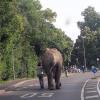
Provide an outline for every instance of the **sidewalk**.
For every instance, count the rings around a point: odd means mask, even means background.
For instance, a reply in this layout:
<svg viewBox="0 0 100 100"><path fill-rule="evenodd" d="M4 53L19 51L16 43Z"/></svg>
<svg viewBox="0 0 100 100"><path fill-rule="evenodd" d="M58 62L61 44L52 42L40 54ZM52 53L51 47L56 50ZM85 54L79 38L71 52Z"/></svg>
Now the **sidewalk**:
<svg viewBox="0 0 100 100"><path fill-rule="evenodd" d="M5 83L0 84L0 90L3 90L11 86L13 86L13 85L26 80L28 79L24 78L22 79L18 79L9 81Z"/></svg>
<svg viewBox="0 0 100 100"><path fill-rule="evenodd" d="M11 87L14 88L12 87L17 87L27 82L32 81L33 81L34 84L37 82L38 78L32 78L34 79L30 78L32 79L22 78L24 79L20 79L12 80L6 83L2 84L0 84L0 91L4 90ZM61 75L61 79L62 78L66 77L65 73L62 73ZM72 73L69 74L68 72L68 77L72 75L74 74ZM46 77L45 78L46 80Z"/></svg>
<svg viewBox="0 0 100 100"><path fill-rule="evenodd" d="M64 71L61 75L61 78L66 77L66 75ZM67 77L71 76L72 75L76 73L67 73Z"/></svg>

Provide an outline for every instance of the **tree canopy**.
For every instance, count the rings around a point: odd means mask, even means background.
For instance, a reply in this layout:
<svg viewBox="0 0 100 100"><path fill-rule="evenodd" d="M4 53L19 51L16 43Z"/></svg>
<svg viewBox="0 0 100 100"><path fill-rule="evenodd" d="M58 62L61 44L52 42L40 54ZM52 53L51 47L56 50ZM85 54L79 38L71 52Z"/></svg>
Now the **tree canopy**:
<svg viewBox="0 0 100 100"><path fill-rule="evenodd" d="M100 47L100 42L99 44L100 40L100 14L97 12L96 12L94 8L89 6L89 7L85 9L82 13L83 18L84 16L84 21L80 22L77 23L79 28L80 28L81 33L78 37L74 46L74 48L72 52L72 57L74 65L76 62L76 57L78 60L78 62L80 66L83 65L84 65L84 60L83 41L84 43L85 49L86 63L88 68L92 66L91 65L99 66L99 61L98 63L97 59L100 58L100 51L99 53ZM84 37L86 38L81 38Z"/></svg>
<svg viewBox="0 0 100 100"><path fill-rule="evenodd" d="M72 49L73 45L73 43L71 39L60 29L56 28L53 24L56 20L56 16L57 16L56 12L53 12L50 8L44 9L42 9L42 6L38 0L0 0L0 79L6 80L9 79L13 78L14 74L16 78L30 77L34 77L36 73L36 70L37 62L43 51L46 47L52 47L56 48L62 52L64 58L64 62L66 63L70 57L70 53Z"/></svg>

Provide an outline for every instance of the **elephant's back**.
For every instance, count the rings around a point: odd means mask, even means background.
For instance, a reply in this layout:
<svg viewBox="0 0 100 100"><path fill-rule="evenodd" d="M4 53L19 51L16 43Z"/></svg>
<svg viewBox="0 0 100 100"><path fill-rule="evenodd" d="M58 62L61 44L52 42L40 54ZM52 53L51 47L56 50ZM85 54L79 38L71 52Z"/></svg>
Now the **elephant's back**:
<svg viewBox="0 0 100 100"><path fill-rule="evenodd" d="M54 48L50 49L48 49L50 48L46 49L45 53L43 54L42 59L43 66L56 64L56 63L60 62L61 64L63 61L63 59L61 54L58 50Z"/></svg>

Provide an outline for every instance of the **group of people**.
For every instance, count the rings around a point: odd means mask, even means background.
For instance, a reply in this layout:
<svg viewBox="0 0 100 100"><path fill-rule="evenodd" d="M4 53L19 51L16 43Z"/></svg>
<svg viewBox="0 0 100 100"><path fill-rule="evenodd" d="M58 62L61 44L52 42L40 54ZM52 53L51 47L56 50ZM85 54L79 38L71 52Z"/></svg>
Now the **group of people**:
<svg viewBox="0 0 100 100"><path fill-rule="evenodd" d="M78 73L83 72L84 73L88 71L87 68L87 66L86 68L83 64L83 66L77 68L77 66L71 66L69 67L65 66L64 69L66 77L68 77L68 72L71 73ZM92 65L90 70L88 70L95 74L96 73L98 69L93 65Z"/></svg>
<svg viewBox="0 0 100 100"><path fill-rule="evenodd" d="M72 66L68 67L66 66L65 65L64 70L66 70L70 73L77 73L81 71L78 67L77 69L77 66Z"/></svg>

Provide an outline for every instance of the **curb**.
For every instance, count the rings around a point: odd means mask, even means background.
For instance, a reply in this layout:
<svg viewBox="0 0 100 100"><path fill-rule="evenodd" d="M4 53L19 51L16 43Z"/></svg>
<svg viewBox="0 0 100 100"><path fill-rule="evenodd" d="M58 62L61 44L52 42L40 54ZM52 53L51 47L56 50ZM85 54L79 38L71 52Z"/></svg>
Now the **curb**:
<svg viewBox="0 0 100 100"><path fill-rule="evenodd" d="M5 90L10 87L11 87L15 84L17 84L25 80L28 80L24 78L25 79L20 79L12 80L3 84L0 84L0 92Z"/></svg>
<svg viewBox="0 0 100 100"><path fill-rule="evenodd" d="M7 89L11 87L15 87L15 88L27 82L33 81L34 82L36 82L38 80L37 76L36 78L30 79L25 79L27 78L21 79L10 81L4 84L0 84L0 95L6 92L6 88ZM63 74L62 72L61 77L62 78L66 77L64 72ZM68 77L72 75L74 74L68 74ZM47 79L47 77L44 77L44 79ZM34 83L34 84L35 84L36 83Z"/></svg>

